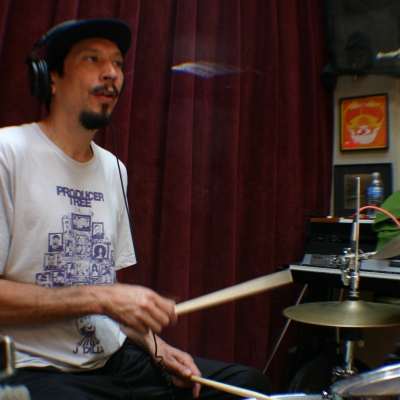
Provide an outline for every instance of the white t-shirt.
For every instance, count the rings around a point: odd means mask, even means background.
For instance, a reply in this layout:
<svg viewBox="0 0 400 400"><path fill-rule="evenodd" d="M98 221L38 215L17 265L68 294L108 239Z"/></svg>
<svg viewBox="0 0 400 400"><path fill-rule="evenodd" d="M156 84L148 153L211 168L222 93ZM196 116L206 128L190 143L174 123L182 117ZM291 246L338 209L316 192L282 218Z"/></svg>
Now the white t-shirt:
<svg viewBox="0 0 400 400"><path fill-rule="evenodd" d="M89 162L81 163L70 158L43 133L36 123L0 129L0 273L4 279L35 284L53 288L76 285L115 285L117 270L136 263L116 160L112 154L92 143L93 157ZM113 353L119 349L125 338L117 323L104 315L90 315L78 319L29 327L16 327L0 325L0 332L11 337L16 344L16 367L54 366L66 371L76 371L101 367ZM126 186L126 168L120 163L125 188Z"/></svg>

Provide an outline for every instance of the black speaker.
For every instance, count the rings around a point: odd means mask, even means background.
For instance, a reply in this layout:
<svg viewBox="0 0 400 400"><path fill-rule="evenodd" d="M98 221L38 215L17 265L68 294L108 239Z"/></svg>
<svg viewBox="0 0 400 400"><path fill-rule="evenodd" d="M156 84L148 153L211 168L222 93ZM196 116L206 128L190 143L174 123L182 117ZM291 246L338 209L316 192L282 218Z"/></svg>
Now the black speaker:
<svg viewBox="0 0 400 400"><path fill-rule="evenodd" d="M400 0L324 0L330 57L330 67L338 74L383 74L400 76Z"/></svg>

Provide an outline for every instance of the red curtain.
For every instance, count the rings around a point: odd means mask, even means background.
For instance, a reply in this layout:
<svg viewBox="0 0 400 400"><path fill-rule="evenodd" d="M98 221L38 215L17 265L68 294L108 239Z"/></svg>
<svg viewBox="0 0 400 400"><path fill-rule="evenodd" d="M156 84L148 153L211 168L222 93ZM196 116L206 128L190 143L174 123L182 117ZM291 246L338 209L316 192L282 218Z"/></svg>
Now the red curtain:
<svg viewBox="0 0 400 400"><path fill-rule="evenodd" d="M0 81L2 92L0 127L41 119L44 113L43 107L29 95L24 61L41 35L56 24L69 19L99 17L119 18L129 23L133 32L133 45L126 58L126 84L113 118L117 139L119 156L127 166L129 175L129 201L138 258L145 285L164 295L183 301L274 272L284 264L300 261L304 254L307 214L328 214L332 163L332 108L330 91L323 86L319 76L328 59L322 0L56 0L49 2L38 0L3 0L0 4ZM269 292L182 316L177 327L167 329L163 336L171 343L195 355L242 363L262 369L285 322L281 311L292 304L300 291L296 283ZM286 349L296 341L294 328L290 329L267 373L273 382L275 391L285 390L290 364ZM112 137L109 129L96 135L96 142L112 151ZM137 269L131 268L120 273L119 277L123 282L138 283ZM209 77L199 76L200 70L209 73Z"/></svg>

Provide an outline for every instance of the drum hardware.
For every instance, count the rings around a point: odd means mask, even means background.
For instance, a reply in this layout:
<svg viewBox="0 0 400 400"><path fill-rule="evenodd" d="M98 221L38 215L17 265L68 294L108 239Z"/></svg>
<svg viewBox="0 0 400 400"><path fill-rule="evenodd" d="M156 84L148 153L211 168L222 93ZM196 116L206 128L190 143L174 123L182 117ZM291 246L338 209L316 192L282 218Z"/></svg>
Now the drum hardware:
<svg viewBox="0 0 400 400"><path fill-rule="evenodd" d="M351 248L343 248L343 254L332 257L330 264L342 270L342 281L345 286L349 286L351 279L351 272L355 267L355 254ZM358 252L358 261L367 260L371 258L375 258L376 252L369 252L365 253L359 249Z"/></svg>
<svg viewBox="0 0 400 400"><path fill-rule="evenodd" d="M265 374L277 350L290 324L291 320L292 319L288 319L286 322L284 327L272 351L270 357L269 357L263 370L264 375ZM302 290L296 302L296 305L299 305L305 294L308 287L308 285L305 285Z"/></svg>
<svg viewBox="0 0 400 400"><path fill-rule="evenodd" d="M332 385L331 389L335 400L352 399L366 399L370 400L377 399L383 399L387 400L392 399L398 399L400 395L400 366L397 364L383 367L376 370L360 374L338 382Z"/></svg>
<svg viewBox="0 0 400 400"><path fill-rule="evenodd" d="M298 305L284 310L283 314L290 319L313 324L327 326L358 328L365 327L391 326L400 324L400 314L397 307L372 303L367 303L360 300L358 294L359 279L358 268L359 260L373 256L377 253L364 253L358 249L359 221L360 178L357 178L357 211L355 215L350 248L345 249L343 256L334 258L336 265L341 267L344 280L350 288L349 296L351 301L335 303L319 303ZM206 295L180 303L175 306L175 311L177 315L202 309L255 294L293 282L290 270L286 270L262 277ZM360 339L355 340L346 339L345 364L344 369L336 368L334 372L336 378L349 376L358 373L354 366L354 342L362 343ZM246 394L239 388L231 387L227 385L197 377L192 376L191 381L207 385L242 396L255 395L254 399L271 399L271 397L256 393L252 394ZM313 396L313 399L332 399L326 394ZM289 399L286 395L276 395L273 399ZM330 306L328 315L330 322L326 322L326 305ZM343 325L343 316L347 317L347 322ZM299 396L306 400L304 396L311 398L306 395ZM309 310L311 305L311 317ZM335 323L331 324L332 318ZM371 326L371 316L373 321Z"/></svg>
<svg viewBox="0 0 400 400"><path fill-rule="evenodd" d="M11 400L15 399L22 400L30 400L30 396L28 391L26 387L21 385L11 387L2 382L5 381L15 373L14 362L14 343L10 337L0 335L0 400Z"/></svg>
<svg viewBox="0 0 400 400"><path fill-rule="evenodd" d="M256 400L260 399L273 400L373 400L398 400L400 396L400 364L383 367L377 370L359 374L346 378L334 383L330 388L330 394L326 391L322 391L321 394L281 394L270 396L229 385L202 378L195 376L191 376L191 381L215 388L238 396L247 396L246 400ZM350 339L357 339L360 332L349 331Z"/></svg>
<svg viewBox="0 0 400 400"><path fill-rule="evenodd" d="M10 337L6 336L0 336L0 355L1 359L0 366L0 381L4 381L15 373L14 364L14 344Z"/></svg>
<svg viewBox="0 0 400 400"><path fill-rule="evenodd" d="M355 352L355 346L357 343L359 347L364 347L363 336L363 331L360 329L345 328L340 330L340 338L344 340L345 345L344 358L344 367L334 367L332 371L333 375L332 381L334 382L339 379L347 378L358 373L358 369L354 366Z"/></svg>
<svg viewBox="0 0 400 400"><path fill-rule="evenodd" d="M353 223L350 239L350 247L343 250L343 255L335 257L331 260L331 264L332 264L338 267L342 270L342 281L344 285L349 286L349 299L358 299L359 295L358 291L359 285L359 263L361 258L367 259L371 253L363 253L359 248L359 234L360 226L359 222L360 202L360 178L356 177L356 213L354 214Z"/></svg>
<svg viewBox="0 0 400 400"><path fill-rule="evenodd" d="M400 325L400 314L398 306L378 303L368 303L361 300L345 300L347 301L335 302L307 303L285 309L283 313L288 318L301 322L317 325L341 328L361 328L386 327ZM357 374L357 370L354 367L354 359L355 347L357 343L362 345L361 337L357 338L347 336L342 333L342 330L347 333L344 329L340 329L341 337L344 341L344 367L334 367L332 373L333 381Z"/></svg>
<svg viewBox="0 0 400 400"><path fill-rule="evenodd" d="M342 338L345 340L344 367L334 367L332 371L332 382L358 373L354 365L355 342L362 343L362 336L356 336L363 334L360 328L394 326L400 325L400 312L397 306L375 303L368 303L360 300L358 291L359 283L359 261L373 256L375 258L394 253L400 254L400 238L396 244L378 254L378 252L370 253L364 253L358 249L359 233L360 189L360 177L356 179L356 190L357 194L356 207L349 248L344 249L343 255L332 258L332 263L342 270L342 282L349 287L349 300L337 302L310 303L297 305L286 309L282 312L287 318L304 323L341 328L352 328L352 330L343 330Z"/></svg>

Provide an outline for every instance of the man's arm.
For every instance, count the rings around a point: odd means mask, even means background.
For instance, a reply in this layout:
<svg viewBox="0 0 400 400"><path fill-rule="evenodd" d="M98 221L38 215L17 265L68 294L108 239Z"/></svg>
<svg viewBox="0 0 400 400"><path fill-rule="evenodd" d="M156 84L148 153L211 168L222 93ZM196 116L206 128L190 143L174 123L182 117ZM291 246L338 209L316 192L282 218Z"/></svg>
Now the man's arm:
<svg viewBox="0 0 400 400"><path fill-rule="evenodd" d="M162 362L166 367L170 375L171 382L178 387L192 387L193 398L198 398L201 388L200 384L188 382L188 380L192 375L201 376L201 373L194 362L193 358L188 354L167 344L167 343L157 336L155 336L157 343L157 356L162 357ZM121 325L121 330L126 334L128 338L135 342L139 346L143 348L153 359L153 360L157 365L161 360L161 358L157 358L155 355L155 345L152 333L142 334L130 328Z"/></svg>
<svg viewBox="0 0 400 400"><path fill-rule="evenodd" d="M90 285L77 287L57 288L46 288L31 284L16 282L0 279L0 324L19 326L30 326L76 318L91 314L103 314L122 324L130 327L144 334L151 330L158 333L171 322L176 322L176 317L174 310L174 302L160 296L152 290L139 286L120 284L108 286L95 286Z"/></svg>

